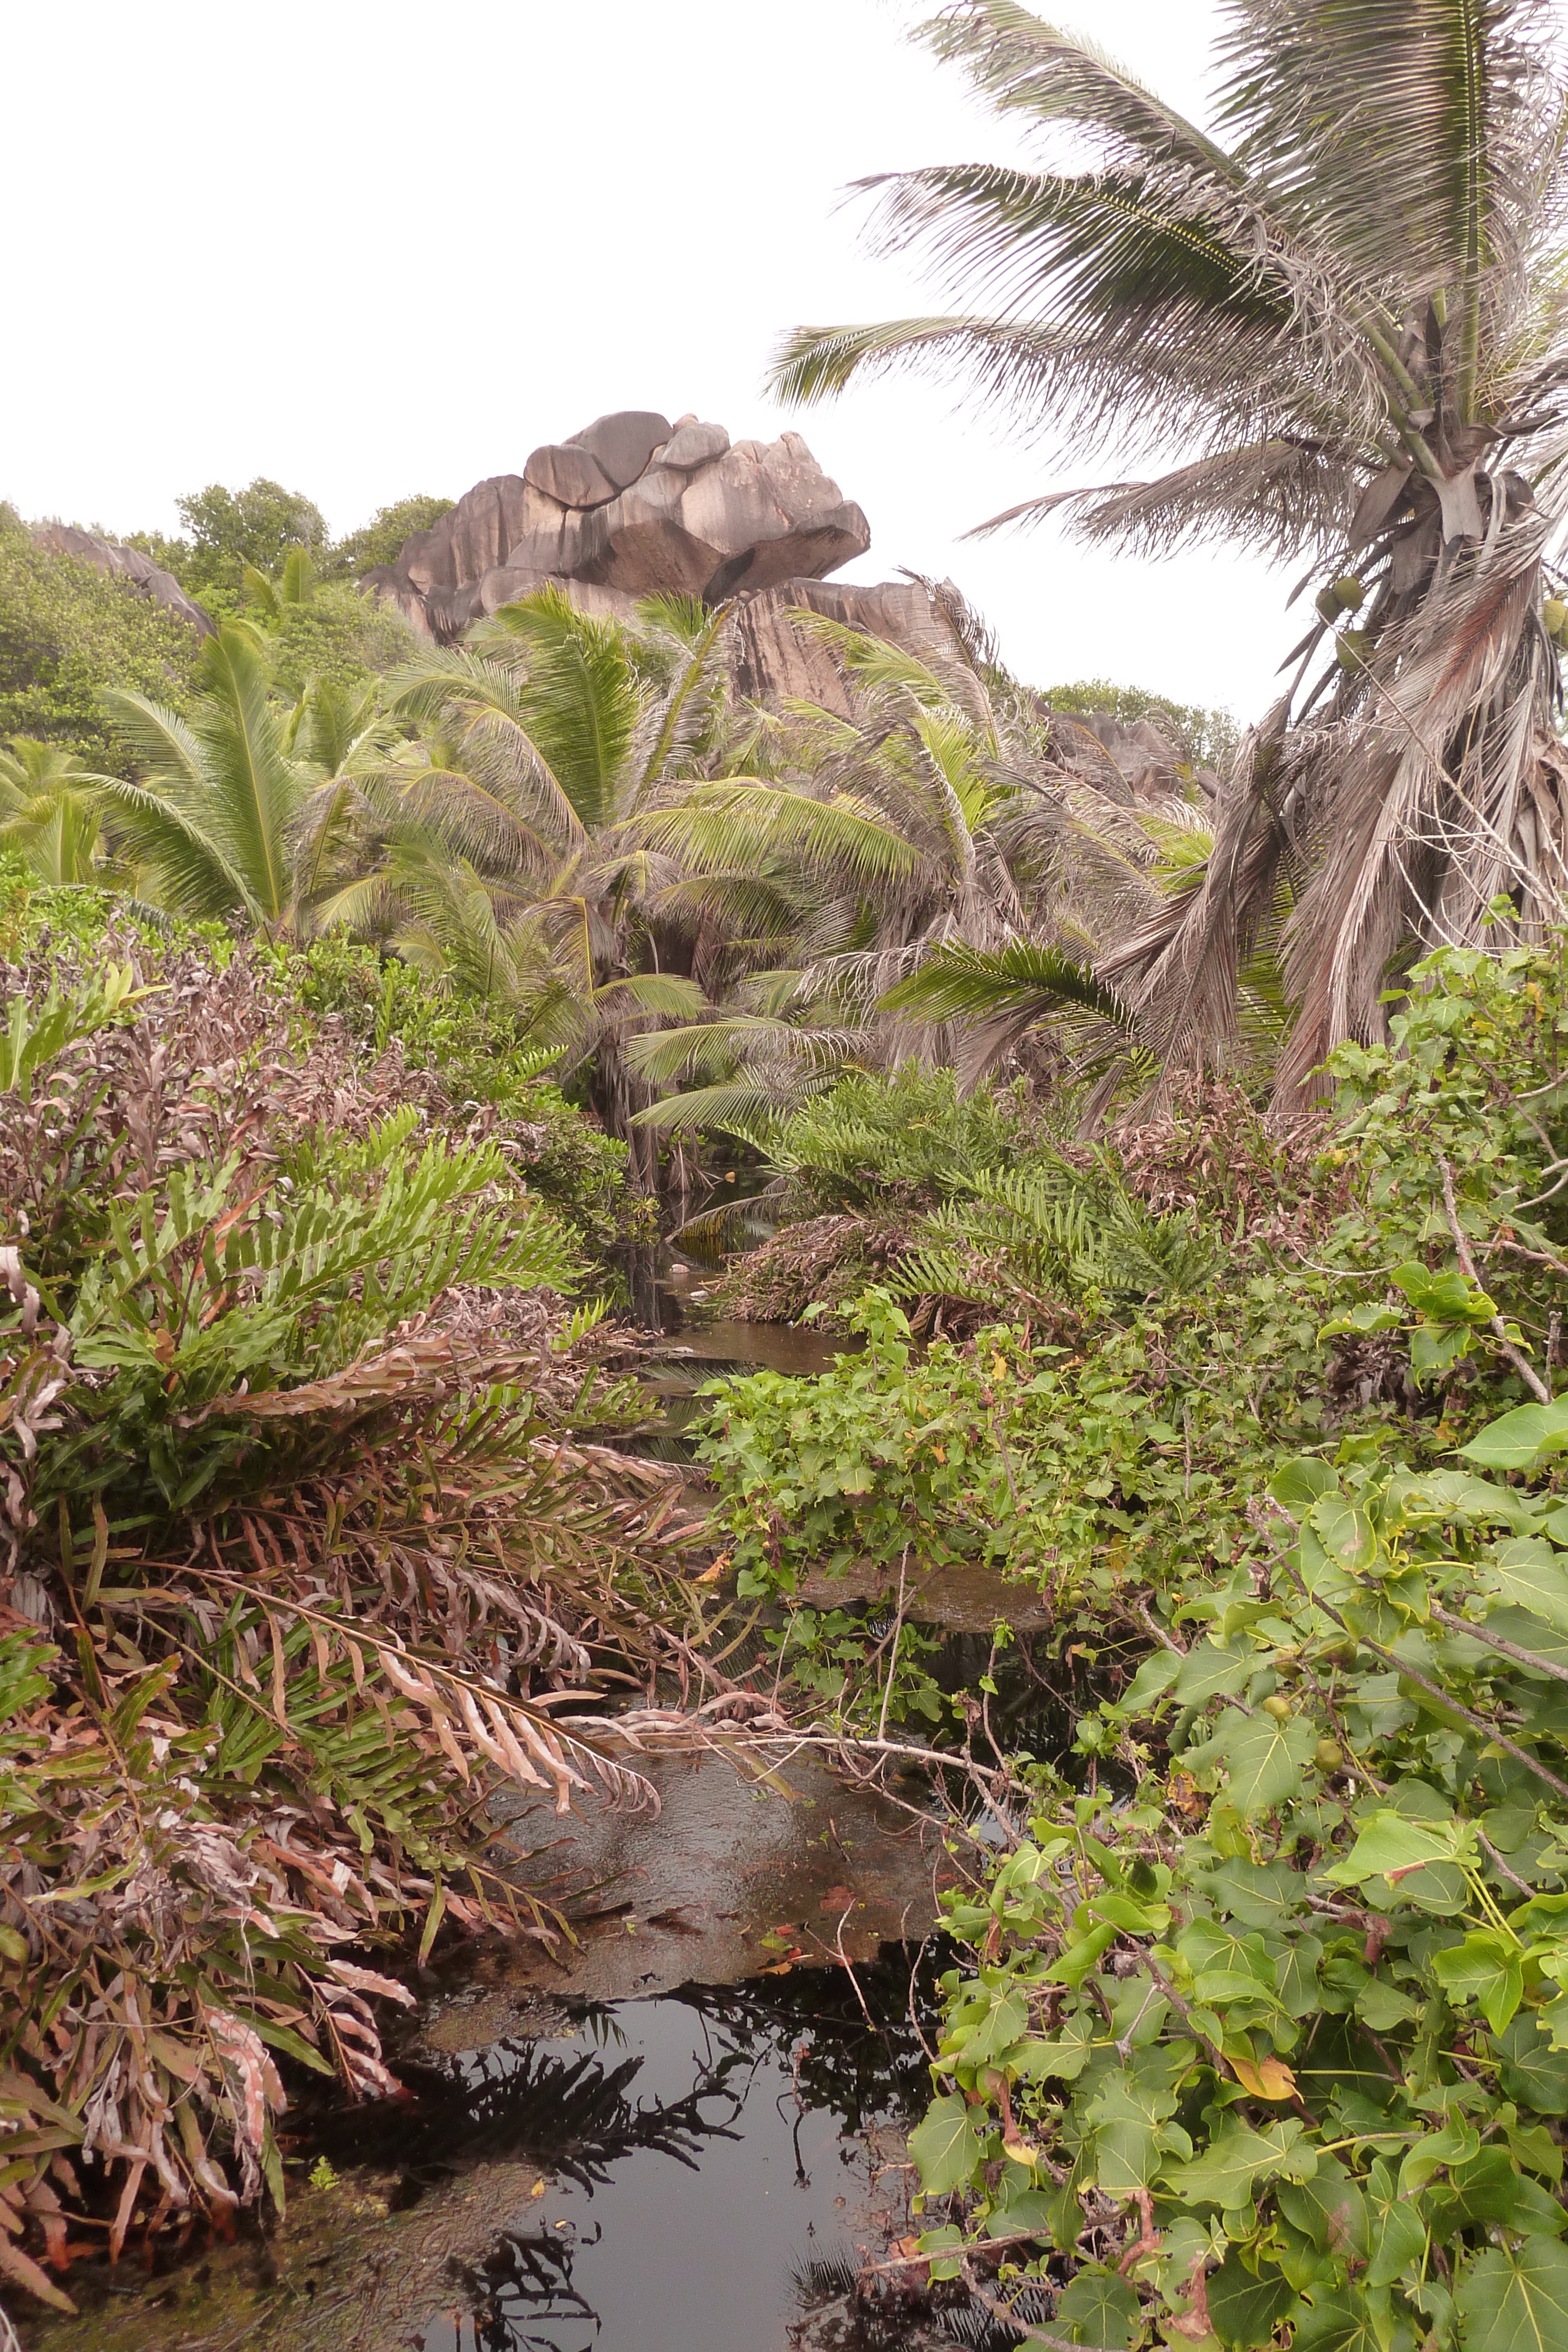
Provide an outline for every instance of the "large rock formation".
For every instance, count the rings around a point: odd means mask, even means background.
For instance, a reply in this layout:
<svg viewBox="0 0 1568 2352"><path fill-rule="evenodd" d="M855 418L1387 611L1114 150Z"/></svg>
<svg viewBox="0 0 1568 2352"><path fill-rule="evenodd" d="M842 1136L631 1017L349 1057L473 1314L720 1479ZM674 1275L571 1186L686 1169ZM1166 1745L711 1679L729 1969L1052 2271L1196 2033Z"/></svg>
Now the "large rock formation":
<svg viewBox="0 0 1568 2352"><path fill-rule="evenodd" d="M175 578L142 552L73 526L52 522L36 533L37 543L51 552L69 556L87 562L101 573L125 580L134 591L163 604L204 635L214 635L214 625L207 614L185 592Z"/></svg>
<svg viewBox="0 0 1568 2352"><path fill-rule="evenodd" d="M364 582L439 640L450 642L473 620L550 582L561 583L589 608L623 612L637 596L675 590L714 604L739 591L764 591L803 579L814 581L867 550L871 535L863 514L821 469L800 436L732 444L723 426L645 412L618 412L529 457L521 475L500 476L476 485L434 527L407 540L395 563L369 572Z"/></svg>
<svg viewBox="0 0 1568 2352"><path fill-rule="evenodd" d="M924 656L956 650L953 629L936 597L921 580L860 585L799 577L739 602L736 616L733 671L737 691L755 699L801 699L848 717L851 706L842 674L830 646L801 626L798 616L803 609Z"/></svg>

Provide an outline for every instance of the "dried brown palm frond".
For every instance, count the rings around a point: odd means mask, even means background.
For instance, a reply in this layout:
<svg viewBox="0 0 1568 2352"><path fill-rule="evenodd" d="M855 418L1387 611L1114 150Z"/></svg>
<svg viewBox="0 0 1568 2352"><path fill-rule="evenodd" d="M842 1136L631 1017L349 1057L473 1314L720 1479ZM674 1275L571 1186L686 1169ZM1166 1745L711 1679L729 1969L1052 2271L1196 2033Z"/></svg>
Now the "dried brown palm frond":
<svg viewBox="0 0 1568 2352"><path fill-rule="evenodd" d="M653 1687L662 1667L689 1686L704 1610L689 1578L705 1553L674 1472L578 1440L619 1393L601 1370L612 1347L530 1280L536 1214L494 1138L420 1145L400 1060L309 1021L273 959L157 943L120 919L92 951L45 940L0 972L7 1005L0 1057L0 1801L8 1832L0 1864L0 2091L9 2128L0 2198L0 2275L59 2302L49 2273L84 2247L216 2215L283 2187L277 2134L291 2067L333 2074L353 2096L392 2093L374 2003L407 1998L378 1956L490 1926L558 1943L570 1927L495 1864L486 1800L505 1780L568 1803L655 1804L646 1775L592 1730L608 1686ZM455 1108L428 1076L417 1087L452 1126Z"/></svg>

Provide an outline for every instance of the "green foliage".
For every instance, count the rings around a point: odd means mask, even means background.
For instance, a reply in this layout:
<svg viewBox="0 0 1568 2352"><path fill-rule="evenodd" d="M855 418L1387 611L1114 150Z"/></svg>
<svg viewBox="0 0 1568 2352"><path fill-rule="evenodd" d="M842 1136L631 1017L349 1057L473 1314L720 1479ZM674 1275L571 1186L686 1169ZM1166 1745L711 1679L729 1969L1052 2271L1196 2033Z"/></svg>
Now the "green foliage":
<svg viewBox="0 0 1568 2352"><path fill-rule="evenodd" d="M1568 2279L1563 2184L1568 2063L1568 1399L1549 1401L1567 1260L1564 948L1438 954L1416 972L1387 1048L1340 1051L1340 1119L1318 1164L1324 1198L1352 1181L1343 1214L1309 1247L1215 1238L1201 1313L1183 1288L1120 1305L1103 1286L1074 1296L1070 1265L1032 1270L1071 1348L1005 1327L920 1350L884 1295L861 1303L867 1349L814 1383L764 1378L723 1385L705 1445L746 1589L789 1596L802 1577L873 1561L892 1591L902 1562L1001 1564L1053 1599L1059 1638L1097 1655L1098 1706L1080 1718L1071 1756L1024 1762L1029 1813L981 1886L950 1899L948 1927L967 1953L950 1973L931 2114L913 2137L936 2252L967 2228L1033 2239L1009 2257L1025 2273L1073 2258L1056 2332L1103 2345L1206 2339L1253 2352L1290 2322L1298 2347L1540 2346L1557 2340ZM875 1705L876 1663L837 1628L837 1705L852 1717ZM1119 2256L1101 2216L1127 2214ZM1019 1239L998 1243L1019 1279Z"/></svg>
<svg viewBox="0 0 1568 2352"><path fill-rule="evenodd" d="M894 1296L909 1300L938 1298L999 1312L1051 1298L1141 1300L1156 1293L1200 1290L1213 1269L1214 1252L1184 1215L1153 1216L1129 1189L1111 1151L1057 1145L1026 1082L960 1095L953 1071L907 1065L891 1076L856 1073L762 1132L785 1226L755 1263L742 1262L732 1286L758 1296L773 1264L783 1271L813 1234L797 1235L789 1220L815 1218L825 1247L811 1295L821 1304L839 1304L842 1272L862 1265L874 1233L883 1283Z"/></svg>
<svg viewBox="0 0 1568 2352"><path fill-rule="evenodd" d="M7 1585L58 1638L14 1620L0 1645L0 1990L7 2013L8 2161L0 2183L1 2272L50 2301L64 2299L24 2245L51 2168L76 2207L103 2192L114 2253L133 2221L284 2195L276 2126L287 2100L280 2065L337 2074L354 2096L392 2094L369 1998L408 1999L349 1949L522 1921L549 1940L550 1917L491 1872L471 1822L490 1774L571 1794L648 1792L534 1706L535 1673L555 1689L592 1685L583 1628L632 1643L641 1672L683 1617L666 1493L630 1492L564 1442L569 1421L627 1401L570 1359L599 1318L550 1301L582 1271L570 1238L522 1181L507 1136L429 1121L396 1063L300 1005L287 960L184 925L131 924L96 890L31 891L12 863L0 898L0 1552ZM115 2140L84 2179L55 2160L91 2141L102 2101L114 2099Z"/></svg>
<svg viewBox="0 0 1568 2352"><path fill-rule="evenodd" d="M409 657L415 646L411 630L396 612L361 592L349 582L328 578L318 582L308 598L282 605L263 622L267 653L274 690L287 702L297 701L311 685L322 683L343 689L361 688Z"/></svg>
<svg viewBox="0 0 1568 2352"><path fill-rule="evenodd" d="M395 1041L410 1066L434 1069L455 1104L482 1106L522 1128L527 1186L542 1196L585 1248L598 1257L650 1239L650 1202L630 1191L628 1147L609 1137L544 1074L553 1056L528 1046L506 1005L460 995L449 984L370 949L335 937L315 940L299 951L277 951L301 1001L314 1014L338 1014L379 1054Z"/></svg>
<svg viewBox="0 0 1568 2352"><path fill-rule="evenodd" d="M80 559L55 554L37 547L12 509L0 506L0 741L17 734L77 751L89 766L120 768L124 755L107 721L100 697L111 686L149 696L179 710L190 708L201 641L190 626L124 581L106 577Z"/></svg>
<svg viewBox="0 0 1568 2352"><path fill-rule="evenodd" d="M357 579L373 568L394 563L407 537L427 530L452 509L455 502L449 499L416 494L378 509L370 522L329 547L320 564L324 576Z"/></svg>
<svg viewBox="0 0 1568 2352"><path fill-rule="evenodd" d="M980 1172L1002 1170L1033 1141L1040 1122L1023 1085L998 1091L987 1087L961 1099L952 1070L907 1064L893 1075L854 1074L778 1124L766 1139L768 1161L788 1178L801 1215L895 1201L936 1203L967 1187Z"/></svg>
<svg viewBox="0 0 1568 2352"><path fill-rule="evenodd" d="M248 565L267 573L279 569L292 549L323 550L329 541L325 520L311 500L266 478L257 478L243 489L232 490L214 483L175 501L188 537L171 541L155 537L131 540L174 573L187 592L214 613L234 608L240 599L244 571Z"/></svg>

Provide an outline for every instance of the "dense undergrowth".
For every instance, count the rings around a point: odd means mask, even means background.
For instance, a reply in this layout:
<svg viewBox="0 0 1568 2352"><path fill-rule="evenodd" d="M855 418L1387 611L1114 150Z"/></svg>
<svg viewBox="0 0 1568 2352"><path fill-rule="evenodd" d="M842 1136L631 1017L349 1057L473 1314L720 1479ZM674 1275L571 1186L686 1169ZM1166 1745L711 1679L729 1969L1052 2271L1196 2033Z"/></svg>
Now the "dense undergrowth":
<svg viewBox="0 0 1568 2352"><path fill-rule="evenodd" d="M277 2128L289 2066L335 2074L356 2095L390 2092L373 2001L407 1998L376 1955L496 1925L549 1939L570 1931L490 1867L484 1793L496 1780L638 1804L646 1785L550 1717L551 1697L591 1695L609 1664L641 1681L690 1627L695 1525L675 1513L673 1476L592 1444L594 1428L624 1416L632 1383L612 1377L590 1252L632 1223L618 1149L585 1128L528 1060L352 950L318 949L303 960L204 929L150 929L103 893L36 891L11 877L0 906L0 2274L56 2303L70 2255L283 2192Z"/></svg>
<svg viewBox="0 0 1568 2352"><path fill-rule="evenodd" d="M1561 2198L1568 2085L1568 1522L1558 1465L1568 1446L1560 1316L1568 1261L1568 981L1562 940L1541 951L1435 956L1394 1018L1391 1047L1340 1051L1333 1120L1270 1142L1234 1103L1188 1109L1114 1155L1003 1136L1009 1171L951 1160L846 1106L857 1149L832 1160L815 1110L806 1181L858 1184L831 1213L869 1215L879 1153L897 1171L923 1160L924 1258L852 1308L867 1345L814 1383L764 1374L727 1385L705 1445L745 1589L790 1598L802 1574L873 1564L891 1600L911 1563L989 1563L1054 1601L1059 1657L1091 1661L1099 1695L1067 1756L1014 1759L1020 1795L987 1885L949 1913L966 1959L951 1972L931 2111L915 2137L937 2275L985 2243L988 2263L1055 2283L1054 2341L1104 2347L1292 2344L1296 2352L1534 2352L1568 2336L1568 2212ZM854 1612L797 1608L789 1639L851 1721L932 1707L921 1654L872 1637ZM983 1318L972 1338L911 1346L912 1295ZM985 1123L936 1118L956 1147Z"/></svg>

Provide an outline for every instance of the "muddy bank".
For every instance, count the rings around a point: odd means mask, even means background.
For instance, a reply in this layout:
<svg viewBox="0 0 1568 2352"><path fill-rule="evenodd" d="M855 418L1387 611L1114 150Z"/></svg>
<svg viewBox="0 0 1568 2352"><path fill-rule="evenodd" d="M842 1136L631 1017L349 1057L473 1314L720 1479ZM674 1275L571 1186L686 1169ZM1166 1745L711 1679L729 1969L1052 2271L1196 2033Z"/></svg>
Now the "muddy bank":
<svg viewBox="0 0 1568 2352"><path fill-rule="evenodd" d="M712 1754L649 1760L664 1809L657 1822L605 1811L561 1819L547 1801L507 1790L495 1807L507 1827L490 1859L535 1892L555 1881L591 1889L592 1916L574 1921L578 1945L551 1956L532 1943L487 1953L430 2005L424 2036L436 2047L456 2046L511 2031L509 2002L524 2013L535 1997L641 1998L685 1984L733 1984L769 1968L869 1959L884 1943L923 1941L937 1919L939 1892L960 1875L937 1823L921 1811L930 1793L924 1779L911 1784L903 1806L843 1782L811 1757L798 1757L778 1769Z"/></svg>

